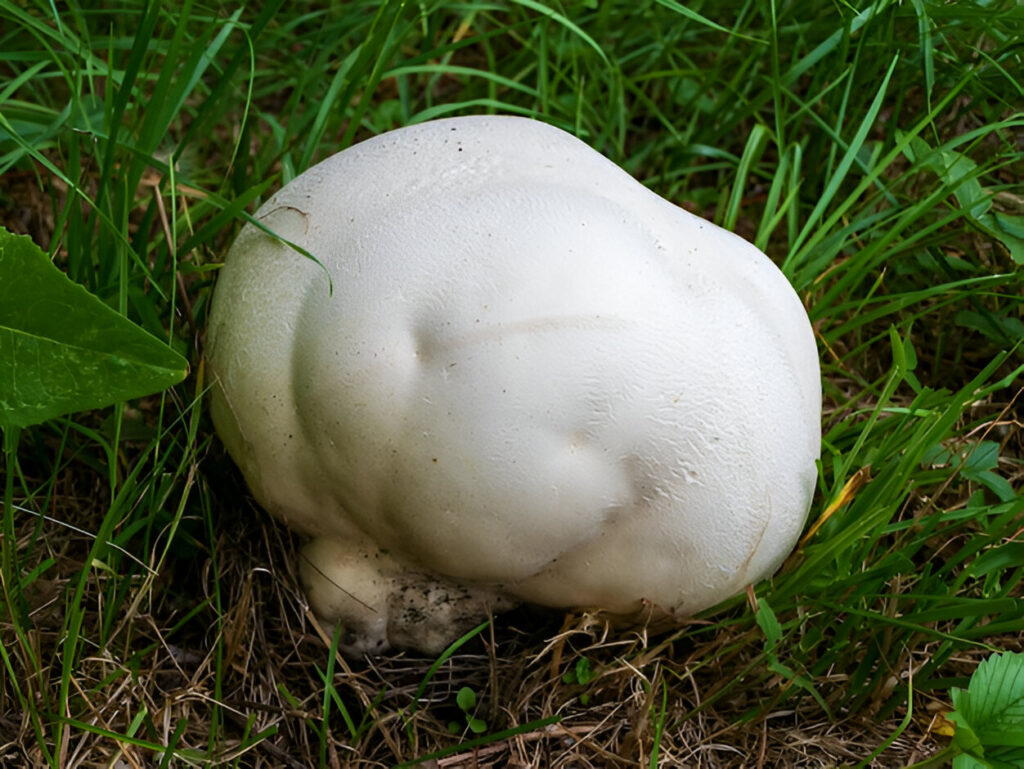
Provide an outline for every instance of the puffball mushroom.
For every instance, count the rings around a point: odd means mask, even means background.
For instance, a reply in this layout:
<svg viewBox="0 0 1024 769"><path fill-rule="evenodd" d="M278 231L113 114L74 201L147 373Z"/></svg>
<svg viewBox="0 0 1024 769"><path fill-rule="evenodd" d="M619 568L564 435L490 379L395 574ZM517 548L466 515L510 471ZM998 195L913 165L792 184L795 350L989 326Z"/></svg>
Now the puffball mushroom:
<svg viewBox="0 0 1024 769"><path fill-rule="evenodd" d="M665 201L578 139L549 125L523 118L479 116L437 120L385 133L332 156L291 181L261 207L255 217L280 239L247 224L228 253L217 283L210 322L208 357L215 381L211 405L215 426L259 503L310 539L299 571L315 613L342 626L348 652L378 652L395 645L435 653L487 613L523 601L555 607L589 607L632 618L651 608L681 617L713 605L776 571L802 529L816 479L821 397L817 352L807 314L786 279L765 255L742 239ZM317 261L297 252L280 238L306 249Z"/></svg>

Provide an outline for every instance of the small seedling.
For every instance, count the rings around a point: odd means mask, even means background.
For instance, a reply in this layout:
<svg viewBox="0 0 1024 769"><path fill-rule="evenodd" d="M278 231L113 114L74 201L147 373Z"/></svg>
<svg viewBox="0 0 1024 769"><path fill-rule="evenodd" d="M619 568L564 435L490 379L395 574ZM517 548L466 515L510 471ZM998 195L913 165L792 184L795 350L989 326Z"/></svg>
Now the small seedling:
<svg viewBox="0 0 1024 769"><path fill-rule="evenodd" d="M582 656L576 663L574 668L565 673L562 678L563 682L570 685L578 685L585 686L598 677L597 673L592 669L588 658ZM585 705L589 704L590 696L588 693L584 693L579 696L579 700L581 704Z"/></svg>
<svg viewBox="0 0 1024 769"><path fill-rule="evenodd" d="M487 723L475 716L477 701L476 693L469 687L463 687L457 692L456 701L465 716L466 726L475 734L481 734L487 731ZM451 733L456 734L464 728L458 721L453 721L448 724L448 728Z"/></svg>

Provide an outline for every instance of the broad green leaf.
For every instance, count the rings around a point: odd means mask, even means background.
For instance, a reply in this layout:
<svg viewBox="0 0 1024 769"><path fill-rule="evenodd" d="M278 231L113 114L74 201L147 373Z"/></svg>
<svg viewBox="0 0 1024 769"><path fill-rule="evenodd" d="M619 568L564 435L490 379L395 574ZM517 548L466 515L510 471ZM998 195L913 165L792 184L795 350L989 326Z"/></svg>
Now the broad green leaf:
<svg viewBox="0 0 1024 769"><path fill-rule="evenodd" d="M952 764L953 769L991 769L991 765L980 760L968 754L962 754L955 757Z"/></svg>
<svg viewBox="0 0 1024 769"><path fill-rule="evenodd" d="M972 577L977 578L983 577L991 573L998 573L1008 569L1018 568L1024 561L1024 542L1005 542L983 552L975 558L973 562L965 569L965 573Z"/></svg>
<svg viewBox="0 0 1024 769"><path fill-rule="evenodd" d="M955 729L953 741L959 749L968 755L979 755L984 752L981 743L964 712L969 709L969 697L968 692L961 690L953 690L952 695L953 704L956 710L948 715L948 719L955 724Z"/></svg>
<svg viewBox="0 0 1024 769"><path fill-rule="evenodd" d="M951 452L940 444L933 444L922 454L921 462L923 466L943 466L949 463L952 457Z"/></svg>
<svg viewBox="0 0 1024 769"><path fill-rule="evenodd" d="M92 409L159 391L185 378L187 366L185 359L66 277L27 236L16 236L0 228L0 426L26 427L70 412Z"/></svg>
<svg viewBox="0 0 1024 769"><path fill-rule="evenodd" d="M964 478L986 486L1004 502L1012 501L1016 496L1014 489L1007 479L998 474L999 444L993 441L982 441L967 456L961 473Z"/></svg>
<svg viewBox="0 0 1024 769"><path fill-rule="evenodd" d="M983 757L976 757L969 754L962 754L954 758L952 765L954 769L1020 769L1024 764L1024 752L1019 748L996 748L985 753Z"/></svg>
<svg viewBox="0 0 1024 769"><path fill-rule="evenodd" d="M941 148L935 151L921 137L913 137L905 153L909 159L921 163L935 172L944 183L953 189L953 194L959 204L975 218L983 216L991 207L990 195L985 191L977 177L978 167L974 161L958 152Z"/></svg>
<svg viewBox="0 0 1024 769"><path fill-rule="evenodd" d="M991 235L999 240L1006 247L1014 261L1019 264L1024 264L1024 217L996 212L992 212L978 218L977 222Z"/></svg>
<svg viewBox="0 0 1024 769"><path fill-rule="evenodd" d="M1024 748L1018 747L1012 747L1000 746L987 750L985 758L997 769L1020 769L1024 764Z"/></svg>
<svg viewBox="0 0 1024 769"><path fill-rule="evenodd" d="M966 471L962 473L963 477L985 486L997 496L1002 502L1009 502L1015 500L1017 495L1013 487L1008 480L992 471L986 470L980 471Z"/></svg>
<svg viewBox="0 0 1024 769"><path fill-rule="evenodd" d="M970 310L959 310L954 317L954 322L958 325L976 330L999 344L1013 344L1016 340L1024 338L1024 323L1014 317L997 315L991 312L981 313Z"/></svg>
<svg viewBox="0 0 1024 769"><path fill-rule="evenodd" d="M975 446L966 457L964 465L964 470L976 471L994 469L998 464L999 443L992 441L982 441Z"/></svg>
<svg viewBox="0 0 1024 769"><path fill-rule="evenodd" d="M980 664L970 680L967 691L953 690L953 702L956 710L950 717L957 725L954 739L961 748L974 755L989 757L994 747L1024 747L1024 654L1006 653L993 655Z"/></svg>
<svg viewBox="0 0 1024 769"><path fill-rule="evenodd" d="M1024 264L1024 217L992 211L992 193L981 184L978 165L966 156L956 151L942 148L932 149L921 137L913 137L904 154L912 161L918 162L932 170L951 189L958 203L975 223L1004 245L1015 262Z"/></svg>

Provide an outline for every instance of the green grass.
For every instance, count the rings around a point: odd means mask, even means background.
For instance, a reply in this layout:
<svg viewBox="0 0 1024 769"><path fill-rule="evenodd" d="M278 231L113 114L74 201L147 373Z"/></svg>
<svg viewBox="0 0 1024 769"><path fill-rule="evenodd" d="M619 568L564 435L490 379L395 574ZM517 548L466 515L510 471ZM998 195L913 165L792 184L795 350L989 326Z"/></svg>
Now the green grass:
<svg viewBox="0 0 1024 769"><path fill-rule="evenodd" d="M1014 2L571 2L516 0L437 2L266 3L244 11L232 4L123 2L105 10L33 0L0 0L0 225L31 235L73 279L191 359L192 375L166 394L25 429L6 457L0 622L0 756L14 764L89 765L119 755L132 766L389 765L483 745L498 766L522 746L546 745L552 767L581 755L601 765L697 762L694 745L732 744L739 753L717 755L722 765L758 754L763 725L769 723L768 763L800 765L783 738L788 727L832 720L847 727L857 758L819 751L837 761L910 762L904 730L927 752L943 747L927 723L988 649L1019 649L1024 625L1024 521L1022 423L1024 208L1024 11ZM741 597L668 638L594 637L584 616L552 648L501 621L439 665L400 656L371 667L345 662L305 615L290 559L295 542L247 502L203 411L202 336L218 262L239 227L265 196L320 159L380 131L441 116L482 112L525 114L572 131L662 195L748 237L779 263L805 302L818 335L826 403L819 492L810 518L835 509L774 579L755 589L764 611L756 617ZM456 693L465 684L478 694L491 737L448 734ZM597 674L586 686L561 680L583 657Z"/></svg>

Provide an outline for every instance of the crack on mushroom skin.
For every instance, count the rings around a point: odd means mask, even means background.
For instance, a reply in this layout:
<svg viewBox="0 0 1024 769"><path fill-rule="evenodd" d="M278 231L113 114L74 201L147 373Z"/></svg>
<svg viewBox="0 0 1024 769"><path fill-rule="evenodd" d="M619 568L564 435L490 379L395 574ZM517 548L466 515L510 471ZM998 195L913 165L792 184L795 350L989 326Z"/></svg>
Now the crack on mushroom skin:
<svg viewBox="0 0 1024 769"><path fill-rule="evenodd" d="M214 423L257 499L273 514L311 537L300 572L315 612L342 625L347 653L375 653L390 645L426 649L516 600L559 606L594 606L627 616L653 610L671 618L704 608L772 572L797 540L814 489L821 398L815 343L805 309L778 270L753 246L656 196L580 141L550 126L517 117L444 119L392 132L353 146L302 174L268 200L257 216L275 232L318 257L317 264L249 224L242 230L218 276L208 340Z"/></svg>
<svg viewBox="0 0 1024 769"><path fill-rule="evenodd" d="M304 224L304 234L309 232L309 213L295 206L287 205L271 209L265 212L260 212L255 218L261 221L266 222L270 222L277 213L284 211L289 211L297 213L303 218Z"/></svg>
<svg viewBox="0 0 1024 769"><path fill-rule="evenodd" d="M766 490L765 494L766 504L768 511L768 515L764 517L762 526L755 541L750 549L748 557L742 562L737 570L737 588L747 584L746 574L763 540L768 528L771 518L771 498L770 493Z"/></svg>

